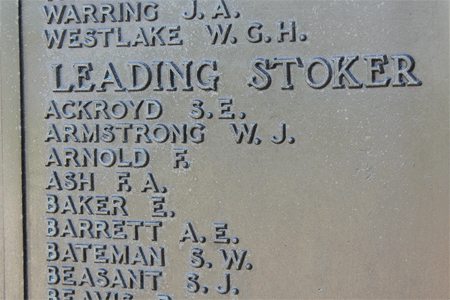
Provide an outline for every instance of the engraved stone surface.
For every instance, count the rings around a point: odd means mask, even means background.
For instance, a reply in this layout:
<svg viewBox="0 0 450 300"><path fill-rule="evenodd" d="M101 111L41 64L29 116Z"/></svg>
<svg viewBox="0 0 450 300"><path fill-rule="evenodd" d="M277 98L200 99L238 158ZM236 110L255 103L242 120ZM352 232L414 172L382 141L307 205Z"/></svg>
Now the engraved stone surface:
<svg viewBox="0 0 450 300"><path fill-rule="evenodd" d="M130 1L24 1L21 5L26 176L26 247L27 295L31 299L171 299L426 298L449 298L449 9L447 1L240 1L236 0Z"/></svg>

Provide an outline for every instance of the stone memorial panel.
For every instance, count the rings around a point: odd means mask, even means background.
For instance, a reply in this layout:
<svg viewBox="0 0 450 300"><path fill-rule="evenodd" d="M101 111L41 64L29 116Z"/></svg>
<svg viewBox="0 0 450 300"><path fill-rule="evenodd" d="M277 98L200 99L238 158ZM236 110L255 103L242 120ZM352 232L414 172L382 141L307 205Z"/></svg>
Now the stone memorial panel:
<svg viewBox="0 0 450 300"><path fill-rule="evenodd" d="M24 297L31 299L244 299L417 298L449 298L449 6L447 1L288 1L198 0L106 1L26 0L19 2L21 63L23 155L24 163ZM2 121L2 132L9 130Z"/></svg>

